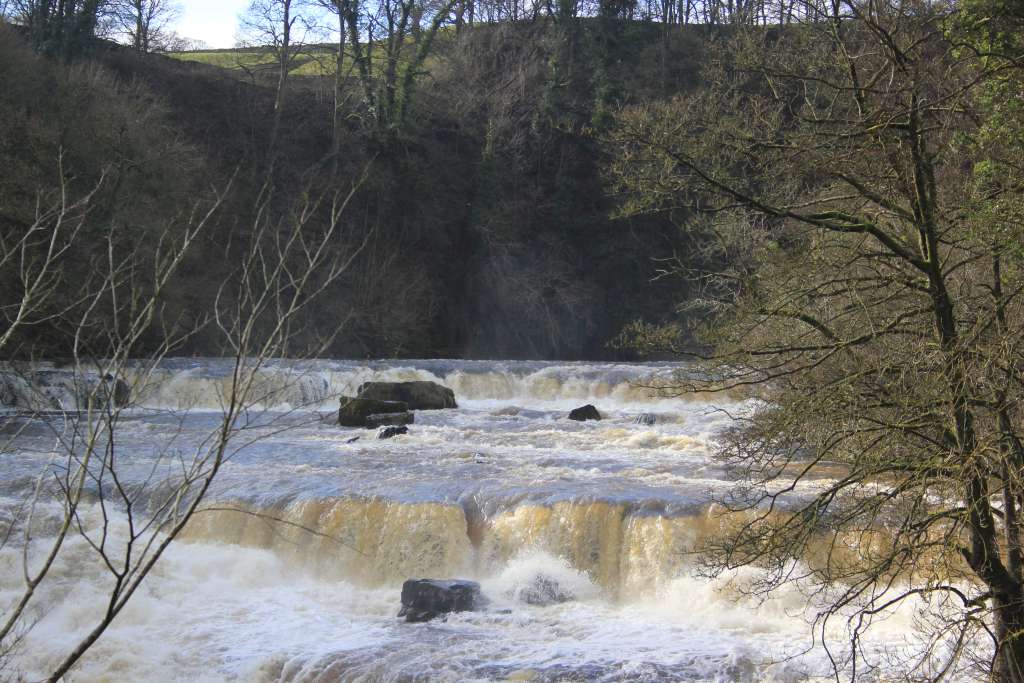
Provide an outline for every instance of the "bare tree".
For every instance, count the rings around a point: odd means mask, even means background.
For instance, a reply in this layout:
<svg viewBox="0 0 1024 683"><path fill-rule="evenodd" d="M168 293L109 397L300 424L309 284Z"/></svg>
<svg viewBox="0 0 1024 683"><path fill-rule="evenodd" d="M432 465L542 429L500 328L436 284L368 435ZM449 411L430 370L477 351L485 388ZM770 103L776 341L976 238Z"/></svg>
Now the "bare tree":
<svg viewBox="0 0 1024 683"><path fill-rule="evenodd" d="M344 14L354 61L363 89L366 108L378 130L392 135L401 129L413 98L415 89L424 72L424 63L433 52L436 38L443 27L458 24L465 11L465 0L443 0L438 3L428 3L421 0L384 0L376 5L350 0L343 5L338 5L339 17ZM382 50L384 55L374 56L375 50Z"/></svg>
<svg viewBox="0 0 1024 683"><path fill-rule="evenodd" d="M225 193L196 205L184 227L168 226L152 256L117 244L112 230L105 254L92 265L97 277L85 286L78 302L57 312L68 334L73 363L65 372L75 390L74 406L52 406L44 395L19 404L30 411L28 418L51 428L54 453L21 503L20 513L0 530L0 546L16 548L22 557L23 589L0 619L0 653L9 655L36 620L40 591L55 580L53 573L72 537L86 543L97 566L109 576L104 606L95 622L53 670L48 680L58 681L73 668L122 611L171 543L178 537L201 506L223 465L266 430L281 430L296 422L288 415L272 416L257 428L248 420L254 407L271 399L260 377L269 358L303 353L292 345L304 310L350 266L365 243L345 236L342 214L355 189L317 198L306 196L282 219L270 212L270 192L264 192L234 271L224 281L209 323L218 331L233 363L216 429L184 450L162 449L140 475L122 445L123 412L155 382L160 362L197 328L166 328L161 344L140 355L141 339L159 318L162 295L219 210ZM28 311L12 319L26 325L54 290L49 285L61 276L60 247L71 249L77 232L55 230L53 220L88 210L91 193L69 206L58 200L41 213L55 239L39 239L44 229L32 226L0 265L28 273L30 284L21 307ZM20 431L16 428L27 415L3 415L7 440L0 448L5 453L18 452ZM33 366L5 366L0 382L22 378L23 394L33 392ZM86 514L99 514L103 523L89 525ZM54 506L61 511L57 519L42 519ZM95 317L104 309L106 322L97 327ZM26 260L36 265L26 270L17 264Z"/></svg>
<svg viewBox="0 0 1024 683"><path fill-rule="evenodd" d="M77 246L80 234L90 211L94 208L93 199L105 182L105 173L90 191L77 198L72 196L65 174L62 154L58 162L60 182L58 190L53 193L40 192L37 198L35 216L33 222L19 230L15 227L0 233L0 271L9 286L16 288L16 295L6 304L0 307L0 316L6 327L0 335L0 352L11 354L13 341L23 327L40 324L60 315L65 302L55 308L51 304L61 291L61 265L66 255Z"/></svg>
<svg viewBox="0 0 1024 683"><path fill-rule="evenodd" d="M288 79L292 70L296 65L310 43L315 42L320 35L320 28L313 13L313 0L252 0L247 9L240 19L241 44L247 46L269 51L273 58L273 63L276 74L276 86L272 121L268 144L269 169L273 168L280 134L282 114L286 105Z"/></svg>
<svg viewBox="0 0 1024 683"><path fill-rule="evenodd" d="M331 159L332 177L337 175L340 161L343 115L344 109L347 99L344 88L347 75L345 68L345 54L347 30L346 20L352 11L351 4L352 0L317 0L319 5L334 16L337 39L334 71L332 122L332 148Z"/></svg>
<svg viewBox="0 0 1024 683"><path fill-rule="evenodd" d="M161 51L166 49L174 37L171 25L180 17L181 7L175 0L109 0L105 13L112 23L115 34L124 36L134 49L141 52Z"/></svg>
<svg viewBox="0 0 1024 683"><path fill-rule="evenodd" d="M166 35L161 44L153 49L163 52L181 52L205 50L209 48L208 44L201 40L186 37L170 31Z"/></svg>

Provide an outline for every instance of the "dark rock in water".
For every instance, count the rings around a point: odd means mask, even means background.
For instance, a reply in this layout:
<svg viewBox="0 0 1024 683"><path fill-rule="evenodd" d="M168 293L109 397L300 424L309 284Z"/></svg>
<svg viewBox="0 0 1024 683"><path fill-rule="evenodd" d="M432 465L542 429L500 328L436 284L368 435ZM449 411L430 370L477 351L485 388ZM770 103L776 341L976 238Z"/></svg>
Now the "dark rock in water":
<svg viewBox="0 0 1024 683"><path fill-rule="evenodd" d="M408 429L405 425L399 426L390 426L383 429L377 434L377 439L389 439L401 435L408 434Z"/></svg>
<svg viewBox="0 0 1024 683"><path fill-rule="evenodd" d="M454 392L450 389L434 382L424 381L410 381L408 382L370 382L362 384L359 388L357 394L359 398L383 401L398 401L406 403L411 410L430 410L452 408L457 408Z"/></svg>
<svg viewBox="0 0 1024 683"><path fill-rule="evenodd" d="M403 584L401 599L402 606L398 616L405 617L406 622L411 623L425 622L450 612L471 611L483 606L484 600L477 582L462 580L409 579Z"/></svg>
<svg viewBox="0 0 1024 683"><path fill-rule="evenodd" d="M366 428L377 428L389 426L402 426L414 423L414 414L409 411L404 413L392 413L371 415L366 418Z"/></svg>
<svg viewBox="0 0 1024 683"><path fill-rule="evenodd" d="M121 407L126 407L130 401L130 387L122 378L115 378L108 374L103 377L98 394L104 399L111 400L114 406Z"/></svg>
<svg viewBox="0 0 1024 683"><path fill-rule="evenodd" d="M40 369L26 372L0 373L0 406L19 410L45 412L52 411L82 411L90 408L97 409L122 408L129 405L131 398L130 385L123 379L107 374L103 375L85 370Z"/></svg>
<svg viewBox="0 0 1024 683"><path fill-rule="evenodd" d="M562 603L576 599L575 594L567 588L562 586L556 579L539 573L531 582L525 585L519 586L512 590L510 596L522 602L533 605L543 606Z"/></svg>
<svg viewBox="0 0 1024 683"><path fill-rule="evenodd" d="M408 405L402 402L341 397L338 417L338 422L341 426L374 428L387 424L406 424L413 421L408 411ZM401 414L409 416L405 422L399 421L381 421L379 416ZM377 418L371 421L371 417Z"/></svg>
<svg viewBox="0 0 1024 683"><path fill-rule="evenodd" d="M596 407L588 403L587 405L577 408L571 411L568 416L569 419L578 421L597 420L601 420L602 418Z"/></svg>
<svg viewBox="0 0 1024 683"><path fill-rule="evenodd" d="M649 413L644 413L637 416L634 420L634 424L642 425L647 426L653 426L656 422L656 415Z"/></svg>
<svg viewBox="0 0 1024 683"><path fill-rule="evenodd" d="M9 378L0 374L0 407L11 408L18 406L18 393L13 382L13 378Z"/></svg>

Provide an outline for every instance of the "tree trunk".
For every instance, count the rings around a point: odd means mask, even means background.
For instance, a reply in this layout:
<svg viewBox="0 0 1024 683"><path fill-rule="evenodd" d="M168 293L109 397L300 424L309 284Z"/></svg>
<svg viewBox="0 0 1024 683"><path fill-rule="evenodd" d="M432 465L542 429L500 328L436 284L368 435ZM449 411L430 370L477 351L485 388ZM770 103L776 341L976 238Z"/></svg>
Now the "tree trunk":
<svg viewBox="0 0 1024 683"><path fill-rule="evenodd" d="M347 5L345 21L348 28L348 37L353 53L353 57L364 92L364 99L371 112L376 109L376 100L374 94L373 83L372 54L373 37L372 33L367 36L365 54L360 41L360 34L358 25L359 13L359 4L354 1Z"/></svg>
<svg viewBox="0 0 1024 683"><path fill-rule="evenodd" d="M283 4L282 36L281 43L278 47L278 67L279 71L273 111L272 127L268 147L268 179L273 177L282 116L285 100L287 82L291 60L291 49L290 36L292 24L291 11L291 0L286 0Z"/></svg>
<svg viewBox="0 0 1024 683"><path fill-rule="evenodd" d="M134 39L134 47L137 51L146 52L146 41L144 23L144 13L143 0L136 0L133 4L133 8L135 12L135 21L136 25Z"/></svg>
<svg viewBox="0 0 1024 683"><path fill-rule="evenodd" d="M332 151L331 172L333 180L338 178L341 137L341 110L344 51L346 36L345 16L343 11L339 6L338 11L338 27L339 33L336 64L336 70L334 82L334 101L332 123Z"/></svg>
<svg viewBox="0 0 1024 683"><path fill-rule="evenodd" d="M1024 683L1024 599L1019 590L1012 595L997 592L993 600L996 613L996 637L998 641L998 649L993 671L993 681L1000 683Z"/></svg>

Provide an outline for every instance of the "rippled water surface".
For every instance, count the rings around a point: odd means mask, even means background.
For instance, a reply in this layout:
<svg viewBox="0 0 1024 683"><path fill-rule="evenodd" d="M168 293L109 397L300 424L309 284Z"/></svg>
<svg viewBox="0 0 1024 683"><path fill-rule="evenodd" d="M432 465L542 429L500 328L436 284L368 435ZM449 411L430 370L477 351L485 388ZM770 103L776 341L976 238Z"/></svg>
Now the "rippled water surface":
<svg viewBox="0 0 1024 683"><path fill-rule="evenodd" d="M764 604L737 603L731 582L743 584L743 572L714 582L694 576L691 549L695 540L715 531L706 510L710 499L733 485L709 456L714 435L747 406L743 402L671 399L647 387L670 376L674 366L435 361L322 363L276 362L261 374L261 408L251 412L209 500L218 510L201 514L75 674L74 680L410 681L415 680L799 680L826 672L824 652L809 648L806 600L794 590ZM190 455L215 428L230 366L222 361L168 360L136 397L142 405L128 414L118 438L122 472L130 482L157 481ZM105 585L87 545L73 540L58 569L59 581L40 598L46 613L26 640L16 667L30 677L42 674L94 619L99 607L88 599ZM408 435L378 441L372 431L338 427L332 417L339 395L352 395L360 383L370 380L434 380L455 390L459 409L418 412ZM401 581L418 576L475 578L491 602L487 609L425 624L405 624L396 618ZM38 421L28 423L3 463L4 508L10 515L54 450L51 432ZM544 606L524 603L522 595L540 577L555 583L574 599ZM11 600L19 587L20 556L11 550L0 553L0 598ZM51 377L46 400L66 408L75 402L74 390ZM567 411L589 401L605 419L582 423L566 420ZM897 615L885 632L897 648L908 625ZM242 512L267 514L318 531L314 534ZM654 425L636 424L639 414L654 415ZM100 523L94 507L83 523Z"/></svg>

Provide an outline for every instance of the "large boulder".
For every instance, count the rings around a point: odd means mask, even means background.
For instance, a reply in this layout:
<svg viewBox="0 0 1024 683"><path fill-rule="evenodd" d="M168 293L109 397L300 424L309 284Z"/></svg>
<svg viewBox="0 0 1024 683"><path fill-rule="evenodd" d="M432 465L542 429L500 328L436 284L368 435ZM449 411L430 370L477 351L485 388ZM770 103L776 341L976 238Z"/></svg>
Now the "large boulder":
<svg viewBox="0 0 1024 683"><path fill-rule="evenodd" d="M408 405L403 402L374 400L363 398L357 398L341 397L338 418L338 422L341 426L354 427L377 428L381 426L408 424L414 421L413 415L409 411Z"/></svg>
<svg viewBox="0 0 1024 683"><path fill-rule="evenodd" d="M588 404L572 410L569 414L568 418L576 421L601 420L602 418L596 407L590 404Z"/></svg>
<svg viewBox="0 0 1024 683"><path fill-rule="evenodd" d="M410 623L424 622L451 612L472 611L483 606L484 600L477 582L464 580L411 579L404 582L401 595L402 606L398 615Z"/></svg>
<svg viewBox="0 0 1024 683"><path fill-rule="evenodd" d="M396 401L406 403L411 410L430 410L452 408L458 407L452 390L439 384L428 381L411 381L407 382L366 382L359 387L357 395L361 398L382 401Z"/></svg>

